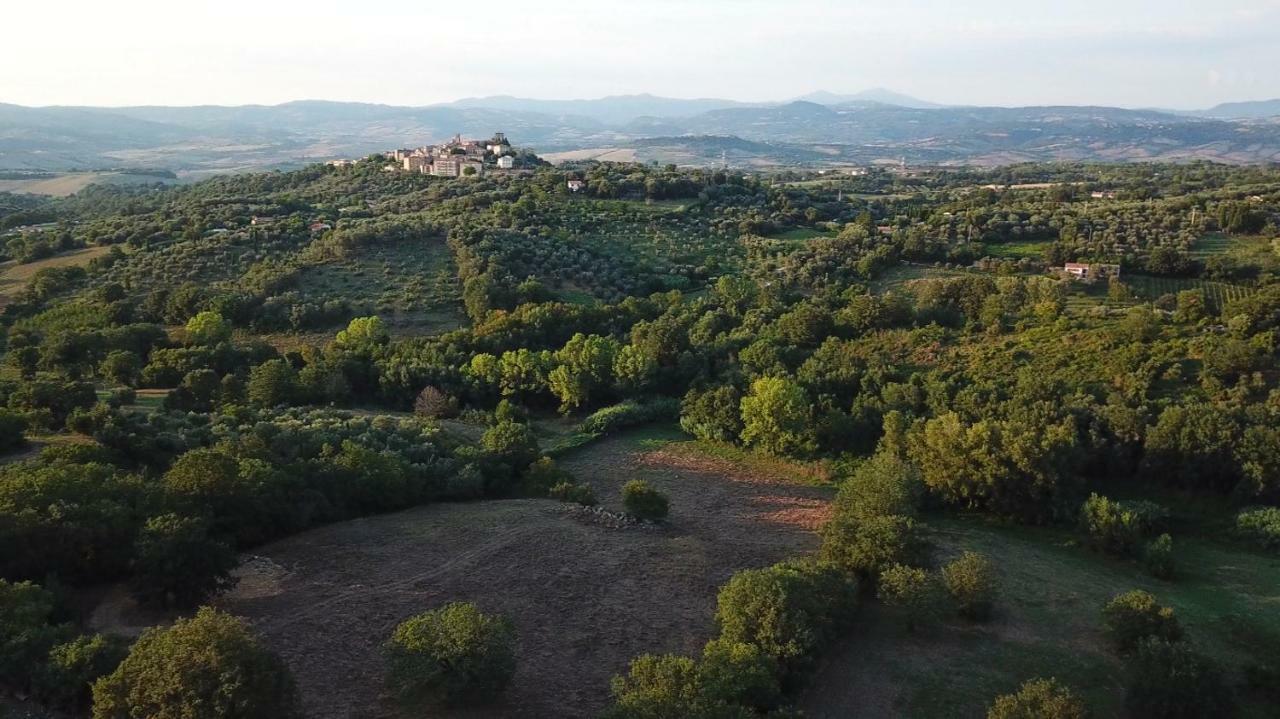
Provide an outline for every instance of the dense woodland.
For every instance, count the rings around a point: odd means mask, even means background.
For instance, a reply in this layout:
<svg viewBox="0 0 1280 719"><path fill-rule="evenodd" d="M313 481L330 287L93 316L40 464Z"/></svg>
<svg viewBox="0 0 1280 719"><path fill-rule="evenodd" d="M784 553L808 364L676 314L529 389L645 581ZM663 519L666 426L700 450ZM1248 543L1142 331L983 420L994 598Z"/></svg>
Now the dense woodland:
<svg viewBox="0 0 1280 719"><path fill-rule="evenodd" d="M71 598L96 584L124 582L144 605L190 610L225 588L239 552L315 526L426 503L543 495L592 504L591 491L547 457L628 425L673 421L694 438L829 466L840 485L820 555L739 573L722 590L716 616L720 634L700 657L642 656L615 683L612 717L782 717L824 649L855 621L858 602L884 601L924 617L944 594L967 619L981 621L991 602L991 567L978 555L936 567L920 532L934 514L974 513L1012 524L1078 526L1089 548L1176 575L1178 537L1162 504L1169 496L1221 509L1205 523L1249 552L1280 548L1280 170L1212 165L1021 165L995 169L762 174L594 163L482 178L448 179L385 171L374 157L350 167L222 177L187 186L93 187L62 200L0 195L0 251L15 267L87 248L93 259L39 269L3 308L0 443L10 455L0 479L0 685L58 711L105 717L165 715L145 689L165 653L214 636L236 660L282 672L236 621L210 610L135 645L84 630ZM1250 667L1212 667L1179 637L1152 598L1124 597L1103 616L1134 673L1126 700L1133 716L1226 716L1280 686L1280 637ZM407 702L467 702L510 681L509 626L461 606L402 625L391 643L397 696ZM993 703L992 716L1078 716L1070 689L1046 680ZM424 676L420 659L450 631L483 639L468 678ZM290 716L293 689L286 676L240 688L262 711L189 716ZM1061 276L1063 262L1119 264L1120 278L1086 285ZM640 486L627 499L633 514L660 522L667 500ZM555 447L538 434L539 421L573 416L580 432ZM1059 706L1067 713L1017 713L1025 707Z"/></svg>

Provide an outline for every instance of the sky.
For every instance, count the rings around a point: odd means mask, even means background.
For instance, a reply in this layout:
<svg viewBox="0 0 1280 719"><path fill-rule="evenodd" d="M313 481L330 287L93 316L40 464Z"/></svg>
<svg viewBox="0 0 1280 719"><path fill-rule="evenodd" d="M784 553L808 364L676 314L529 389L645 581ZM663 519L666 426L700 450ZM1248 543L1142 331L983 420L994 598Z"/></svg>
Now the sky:
<svg viewBox="0 0 1280 719"><path fill-rule="evenodd" d="M890 2L815 0L489 0L477 3L428 0L162 0L7 0L0 37L0 102L28 105L273 104L302 98L421 105L495 94L563 100L635 93L761 101L784 100L817 90L846 93L880 86L938 103L997 105L1080 104L1196 109L1226 101L1280 98L1280 0L894 0Z"/></svg>

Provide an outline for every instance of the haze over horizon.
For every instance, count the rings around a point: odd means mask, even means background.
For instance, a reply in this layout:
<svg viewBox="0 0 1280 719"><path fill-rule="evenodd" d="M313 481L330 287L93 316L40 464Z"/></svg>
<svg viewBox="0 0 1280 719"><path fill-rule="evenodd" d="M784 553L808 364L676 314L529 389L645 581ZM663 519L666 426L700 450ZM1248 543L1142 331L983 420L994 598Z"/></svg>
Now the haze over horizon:
<svg viewBox="0 0 1280 719"><path fill-rule="evenodd" d="M582 5L562 0L529 5L501 0L476 8L458 5L427 7L402 0L371 0L357 8L331 0L308 4L305 11L234 0L173 5L150 0L101 5L79 1L24 5L8 10L12 28L39 30L13 33L0 48L0 102L28 105L267 105L309 98L420 106L494 94L553 100L635 94L775 103L819 90L846 94L878 86L933 102L958 105L1098 105L1200 109L1221 103L1280 97L1280 76L1268 71L1280 64L1280 0L1222 0L1216 3L1083 0L1069 6L1034 7L1005 0L977 0L960 8L928 0L905 0L890 7L851 7L823 0L710 0L695 6L670 0Z"/></svg>

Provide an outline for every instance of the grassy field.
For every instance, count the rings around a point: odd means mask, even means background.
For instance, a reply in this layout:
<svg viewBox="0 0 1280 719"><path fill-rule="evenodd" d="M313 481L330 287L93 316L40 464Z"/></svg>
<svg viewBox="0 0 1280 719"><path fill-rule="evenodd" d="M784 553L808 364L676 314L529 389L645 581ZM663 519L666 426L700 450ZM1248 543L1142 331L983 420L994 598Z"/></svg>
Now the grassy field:
<svg viewBox="0 0 1280 719"><path fill-rule="evenodd" d="M910 283L921 280L945 278L962 276L971 273L968 269L938 267L916 264L901 264L887 270L879 275L871 283L871 290L878 293L890 290L902 290L907 288Z"/></svg>
<svg viewBox="0 0 1280 719"><path fill-rule="evenodd" d="M0 305L10 303L14 296L25 287L35 273L44 268L76 265L85 266L94 258L105 254L110 251L110 246L95 246L76 250L33 262L21 264L11 261L0 263Z"/></svg>
<svg viewBox="0 0 1280 719"><path fill-rule="evenodd" d="M1122 667L1100 634L1100 610L1114 595L1133 589L1146 589L1174 608L1194 646L1224 664L1234 682L1240 682L1240 666L1260 656L1262 640L1280 641L1280 557L1259 555L1201 538L1175 538L1182 573L1171 583L1151 578L1136 564L1102 557L1077 546L1075 534L1065 530L998 526L976 518L945 518L930 520L938 556L945 558L967 549L982 552L994 560L1000 571L1001 599L994 621L978 625L947 620L909 635L895 612L875 603L864 608L854 631L824 664L802 703L810 717L897 716L928 718L982 717L991 699L1033 677L1052 676L1077 688L1097 717L1121 716ZM1246 699L1244 717L1272 717L1274 708Z"/></svg>
<svg viewBox="0 0 1280 719"><path fill-rule="evenodd" d="M78 172L62 174L55 177L48 177L25 179L0 180L0 192L22 193L62 197L74 194L94 183L119 184L139 184L159 182L169 183L174 181L165 178L116 172Z"/></svg>

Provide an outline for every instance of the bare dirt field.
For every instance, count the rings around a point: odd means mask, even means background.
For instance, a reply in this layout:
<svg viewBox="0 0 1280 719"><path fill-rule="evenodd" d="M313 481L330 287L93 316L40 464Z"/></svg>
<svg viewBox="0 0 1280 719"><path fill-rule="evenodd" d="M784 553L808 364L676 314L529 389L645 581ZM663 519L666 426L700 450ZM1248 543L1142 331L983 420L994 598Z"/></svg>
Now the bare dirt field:
<svg viewBox="0 0 1280 719"><path fill-rule="evenodd" d="M504 613L515 622L519 635L517 676L497 705L441 716L492 717L583 717L596 715L607 705L609 677L625 669L632 656L647 652L697 652L713 633L714 599L719 586L737 569L764 565L817 548L815 529L826 516L830 489L786 482L785 472L738 465L658 430L601 441L562 460L564 466L592 485L605 507L619 510L621 484L642 477L671 496L671 515L665 527L609 529L576 517L565 504L531 499L436 505L322 528L263 547L243 569L241 586L219 601L223 607L246 618L285 659L297 677L309 717L397 717L384 698L379 646L400 620L451 601L475 601L484 611Z"/></svg>

